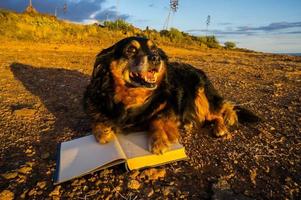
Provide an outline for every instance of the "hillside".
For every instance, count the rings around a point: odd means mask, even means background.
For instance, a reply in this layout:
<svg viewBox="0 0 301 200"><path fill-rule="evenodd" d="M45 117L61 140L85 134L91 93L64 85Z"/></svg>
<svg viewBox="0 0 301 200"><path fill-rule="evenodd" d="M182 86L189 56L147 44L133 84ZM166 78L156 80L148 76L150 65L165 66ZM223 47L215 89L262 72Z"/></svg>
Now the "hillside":
<svg viewBox="0 0 301 200"><path fill-rule="evenodd" d="M239 124L232 132L232 139L218 139L211 134L210 127L196 127L191 134L183 132L181 143L185 146L189 159L159 167L129 172L125 172L122 167L114 167L101 171L55 186L52 181L55 166L56 145L60 142L69 140L89 134L90 129L88 120L82 109L83 92L88 83L96 54L103 48L110 46L117 40L126 36L120 30L114 31L107 28L69 24L48 16L25 16L1 11L0 38L0 199L162 199L236 199L240 200L263 199L300 199L301 177L301 109L301 57L267 54L218 48L209 48L195 44L186 48L179 48L177 44L163 39L160 45L172 61L186 62L204 70L219 92L226 98L257 113L265 120L259 124ZM86 31L91 29L92 33L81 39ZM77 37L78 30L83 31ZM76 30L73 35L72 30Z"/></svg>
<svg viewBox="0 0 301 200"><path fill-rule="evenodd" d="M185 47L194 48L222 48L214 36L201 37L191 36L172 27L170 31L164 30L159 32L155 30L145 29L147 30L142 30L122 20L114 21L116 22L105 21L103 25L97 24L89 25L77 24L60 20L53 16L36 13L17 13L10 11L0 9L0 38L6 38L27 41L35 41L51 43L67 43L88 44L95 43L108 45L122 38L135 35L136 36L141 36L150 38L160 44Z"/></svg>

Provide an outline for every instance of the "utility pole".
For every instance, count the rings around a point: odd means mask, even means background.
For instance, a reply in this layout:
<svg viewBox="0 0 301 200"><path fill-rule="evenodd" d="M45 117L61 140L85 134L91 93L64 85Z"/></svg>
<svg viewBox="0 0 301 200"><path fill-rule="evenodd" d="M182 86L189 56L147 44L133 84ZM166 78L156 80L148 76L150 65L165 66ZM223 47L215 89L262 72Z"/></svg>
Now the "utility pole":
<svg viewBox="0 0 301 200"><path fill-rule="evenodd" d="M35 9L32 4L32 0L29 0L29 4L25 10L26 13L38 13Z"/></svg>
<svg viewBox="0 0 301 200"><path fill-rule="evenodd" d="M63 10L63 13L66 14L67 12L67 7L68 9L66 1L63 6L63 7L58 6L56 5L55 9L55 13L54 14L56 18L58 14L58 11L62 12L59 10Z"/></svg>
<svg viewBox="0 0 301 200"><path fill-rule="evenodd" d="M175 15L173 14L177 11L178 7L178 0L170 0L170 7L169 12L164 24L163 29L163 30L167 30L169 25L170 17L171 19L171 14Z"/></svg>
<svg viewBox="0 0 301 200"><path fill-rule="evenodd" d="M208 14L206 21L206 37L208 34L208 28L210 24L211 20L211 16L209 15Z"/></svg>

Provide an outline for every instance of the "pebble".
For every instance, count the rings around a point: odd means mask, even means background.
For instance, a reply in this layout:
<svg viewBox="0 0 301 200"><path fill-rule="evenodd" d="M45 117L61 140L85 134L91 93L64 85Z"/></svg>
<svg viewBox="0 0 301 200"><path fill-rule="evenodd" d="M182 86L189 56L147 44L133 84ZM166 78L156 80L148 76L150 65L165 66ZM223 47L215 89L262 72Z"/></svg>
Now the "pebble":
<svg viewBox="0 0 301 200"><path fill-rule="evenodd" d="M14 198L14 193L9 190L4 190L0 192L0 199L3 200L13 200Z"/></svg>
<svg viewBox="0 0 301 200"><path fill-rule="evenodd" d="M24 190L20 197L20 198L25 199L26 195L28 191L28 189Z"/></svg>
<svg viewBox="0 0 301 200"><path fill-rule="evenodd" d="M257 171L256 169L252 169L251 171L250 169L250 176L251 182L255 185L256 185L256 181Z"/></svg>
<svg viewBox="0 0 301 200"><path fill-rule="evenodd" d="M158 180L160 178L164 178L166 174L166 170L164 169L158 169L153 168L145 170L141 173L140 178L147 178L151 180Z"/></svg>
<svg viewBox="0 0 301 200"><path fill-rule="evenodd" d="M18 170L19 173L25 174L29 173L32 169L32 167L27 166L23 166L25 167L22 167L19 169Z"/></svg>
<svg viewBox="0 0 301 200"><path fill-rule="evenodd" d="M83 191L88 191L89 187L85 185L83 188Z"/></svg>
<svg viewBox="0 0 301 200"><path fill-rule="evenodd" d="M153 188L147 188L145 192L147 196L147 197L151 197L154 193L154 192Z"/></svg>
<svg viewBox="0 0 301 200"><path fill-rule="evenodd" d="M170 193L172 189L172 188L167 186L166 188L165 186L162 192L164 196L168 196Z"/></svg>
<svg viewBox="0 0 301 200"><path fill-rule="evenodd" d="M60 190L61 186L59 185L60 186L56 186L54 190L48 195L50 196L59 196L60 194Z"/></svg>
<svg viewBox="0 0 301 200"><path fill-rule="evenodd" d="M130 176L131 179L136 179L136 178L139 174L140 172L137 170L136 170L132 172Z"/></svg>
<svg viewBox="0 0 301 200"><path fill-rule="evenodd" d="M45 188L46 184L46 181L41 181L37 183L37 187L39 187L41 189Z"/></svg>
<svg viewBox="0 0 301 200"><path fill-rule="evenodd" d="M16 172L8 172L4 174L1 174L2 177L6 179L13 179L17 177L18 173Z"/></svg>
<svg viewBox="0 0 301 200"><path fill-rule="evenodd" d="M33 196L37 194L37 190L35 188L31 189L28 193L28 196Z"/></svg>
<svg viewBox="0 0 301 200"><path fill-rule="evenodd" d="M130 180L128 183L128 188L133 189L139 189L140 187L140 183L136 180Z"/></svg>

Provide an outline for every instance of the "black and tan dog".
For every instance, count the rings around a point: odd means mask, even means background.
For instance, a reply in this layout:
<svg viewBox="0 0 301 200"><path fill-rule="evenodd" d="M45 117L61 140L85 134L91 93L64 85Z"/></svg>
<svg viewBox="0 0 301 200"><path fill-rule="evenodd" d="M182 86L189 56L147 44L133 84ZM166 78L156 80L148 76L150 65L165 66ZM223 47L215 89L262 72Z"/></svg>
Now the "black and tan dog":
<svg viewBox="0 0 301 200"><path fill-rule="evenodd" d="M152 152L157 154L162 153L167 150L170 144L177 141L179 137L178 125L192 122L196 124L202 123L206 121L214 121L214 134L217 136L222 136L228 133L227 127L235 124L238 120L238 116L233 104L224 100L217 92L203 71L195 68L188 64L168 62L166 54L151 41L145 38L135 37L129 37L118 42L111 47L103 50L97 56L90 84L87 88L84 98L84 106L86 111L91 118L92 122L92 131L97 140L101 143L106 143L112 139L115 132L121 129L142 127L148 130L151 137L151 147ZM244 110L239 110L245 115L249 115L250 122L258 119L250 113Z"/></svg>

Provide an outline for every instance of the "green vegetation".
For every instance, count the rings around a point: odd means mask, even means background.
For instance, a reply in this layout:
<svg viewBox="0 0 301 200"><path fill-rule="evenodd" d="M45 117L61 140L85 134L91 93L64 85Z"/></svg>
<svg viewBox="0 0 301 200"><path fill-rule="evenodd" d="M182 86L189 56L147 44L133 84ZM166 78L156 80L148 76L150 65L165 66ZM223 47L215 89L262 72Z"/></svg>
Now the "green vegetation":
<svg viewBox="0 0 301 200"><path fill-rule="evenodd" d="M103 25L97 24L89 25L77 24L62 20L58 20L56 17L48 15L36 13L17 13L10 11L0 9L0 38L9 38L19 40L41 41L48 42L61 42L66 43L70 42L89 43L101 43L110 44L122 38L130 36L138 36L147 37L155 41L159 44L169 45L189 48L190 47L199 47L220 48L219 42L217 40L214 36L193 36L174 28L167 30L158 31L149 29L148 27L144 30L137 28L123 20L120 19L113 22L111 21L104 21Z"/></svg>
<svg viewBox="0 0 301 200"><path fill-rule="evenodd" d="M232 49L236 48L236 44L233 42L227 41L229 42L225 42L224 44L226 49Z"/></svg>

